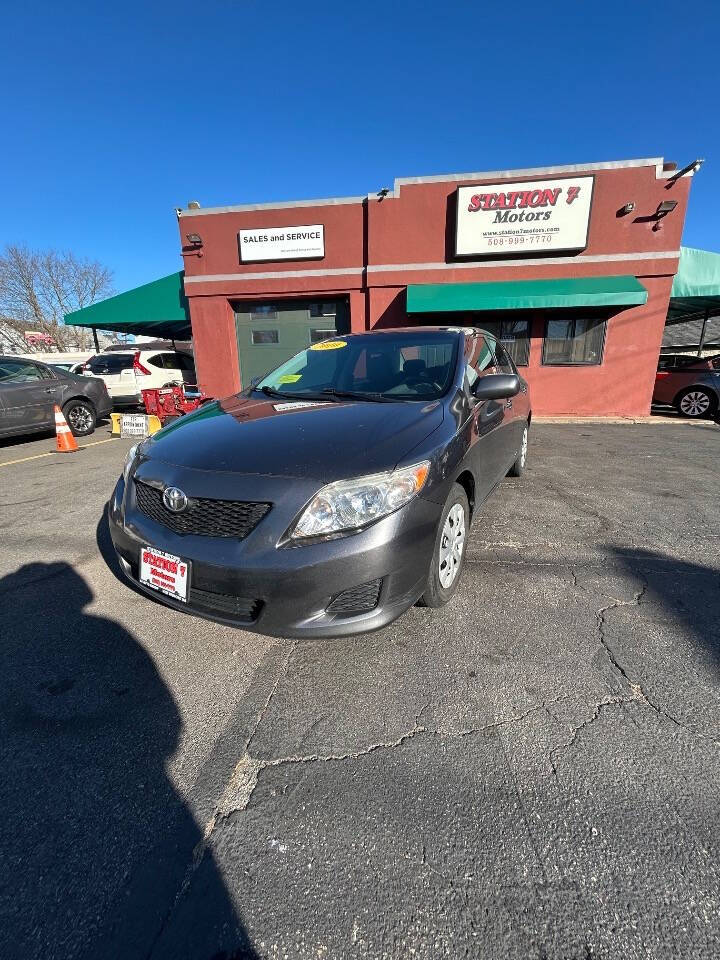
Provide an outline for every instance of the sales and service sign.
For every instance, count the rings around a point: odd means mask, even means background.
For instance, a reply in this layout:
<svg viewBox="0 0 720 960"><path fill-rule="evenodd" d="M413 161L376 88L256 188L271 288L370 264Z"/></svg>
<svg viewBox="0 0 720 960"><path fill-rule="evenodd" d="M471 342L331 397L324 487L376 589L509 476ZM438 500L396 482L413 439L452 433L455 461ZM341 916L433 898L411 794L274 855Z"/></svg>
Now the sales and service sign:
<svg viewBox="0 0 720 960"><path fill-rule="evenodd" d="M276 227L240 230L238 236L240 262L251 262L308 259L316 259L324 257L324 225L311 225Z"/></svg>
<svg viewBox="0 0 720 960"><path fill-rule="evenodd" d="M593 176L571 178L457 187L456 256L464 256L581 250L586 248L593 189Z"/></svg>

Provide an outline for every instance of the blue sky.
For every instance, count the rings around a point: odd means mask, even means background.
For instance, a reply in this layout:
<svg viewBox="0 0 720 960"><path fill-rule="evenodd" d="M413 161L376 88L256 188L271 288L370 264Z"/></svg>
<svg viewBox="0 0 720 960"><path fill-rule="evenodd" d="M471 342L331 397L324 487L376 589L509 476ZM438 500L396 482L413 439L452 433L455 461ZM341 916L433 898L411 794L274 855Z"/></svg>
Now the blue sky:
<svg viewBox="0 0 720 960"><path fill-rule="evenodd" d="M55 247L98 259L113 268L118 291L169 273L181 267L175 208L194 198L207 205L360 194L378 189L400 176L658 156L684 164L699 156L708 160L694 181L684 243L720 251L720 91L717 43L720 7L708 0L683 5L645 0L613 0L594 6L580 2L365 2L217 0L108 4L72 2L6 4L3 15L0 181L3 187L0 244L19 242L40 248Z"/></svg>

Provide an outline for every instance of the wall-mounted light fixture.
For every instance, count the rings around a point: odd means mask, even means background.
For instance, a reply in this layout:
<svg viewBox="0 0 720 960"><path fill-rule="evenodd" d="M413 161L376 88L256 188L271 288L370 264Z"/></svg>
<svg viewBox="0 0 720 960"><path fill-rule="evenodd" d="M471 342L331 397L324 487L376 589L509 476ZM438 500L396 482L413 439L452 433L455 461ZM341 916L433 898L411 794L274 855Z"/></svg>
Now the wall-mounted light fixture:
<svg viewBox="0 0 720 960"><path fill-rule="evenodd" d="M666 189L671 188L677 180L688 174L698 172L704 162L704 158L697 158L681 169L674 172L672 176L667 179Z"/></svg>
<svg viewBox="0 0 720 960"><path fill-rule="evenodd" d="M678 201L672 200L659 202L655 216L655 222L653 226L653 231L657 231L661 229L661 221L678 206Z"/></svg>
<svg viewBox="0 0 720 960"><path fill-rule="evenodd" d="M387 196L389 192L389 188L383 187L378 191L377 195L379 199L379 201L381 201Z"/></svg>
<svg viewBox="0 0 720 960"><path fill-rule="evenodd" d="M201 246L203 242L202 238L199 234L195 233L190 233L186 235L187 241L194 246Z"/></svg>
<svg viewBox="0 0 720 960"><path fill-rule="evenodd" d="M627 202L623 207L621 207L620 211L624 216L634 211L635 207L635 202Z"/></svg>

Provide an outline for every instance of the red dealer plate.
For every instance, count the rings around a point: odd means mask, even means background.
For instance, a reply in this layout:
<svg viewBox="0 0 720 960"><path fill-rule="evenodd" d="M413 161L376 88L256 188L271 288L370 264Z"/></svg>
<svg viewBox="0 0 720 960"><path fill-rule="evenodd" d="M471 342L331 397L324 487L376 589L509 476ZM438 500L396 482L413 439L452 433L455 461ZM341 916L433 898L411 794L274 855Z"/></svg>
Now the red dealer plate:
<svg viewBox="0 0 720 960"><path fill-rule="evenodd" d="M169 596L187 602L188 563L179 557L165 553L154 548L147 546L140 549L140 582Z"/></svg>

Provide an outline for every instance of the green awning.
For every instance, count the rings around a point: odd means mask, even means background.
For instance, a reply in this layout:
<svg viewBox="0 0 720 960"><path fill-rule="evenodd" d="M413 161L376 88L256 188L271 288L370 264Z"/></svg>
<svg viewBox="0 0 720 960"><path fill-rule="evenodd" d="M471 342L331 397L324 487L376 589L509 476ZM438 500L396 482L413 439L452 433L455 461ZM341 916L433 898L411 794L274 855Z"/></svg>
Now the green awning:
<svg viewBox="0 0 720 960"><path fill-rule="evenodd" d="M598 277L477 283L409 285L407 289L407 313L433 313L440 312L516 310L542 308L625 306L644 304L647 300L647 291L633 275Z"/></svg>
<svg viewBox="0 0 720 960"><path fill-rule="evenodd" d="M67 314L64 319L67 325L86 327L125 333L183 340L191 338L191 330L189 312L183 286L184 272L181 271L133 289L80 310Z"/></svg>
<svg viewBox="0 0 720 960"><path fill-rule="evenodd" d="M681 247L678 271L673 282L668 313L668 323L681 322L696 315L704 314L706 310L713 314L720 311L720 254L693 248Z"/></svg>

